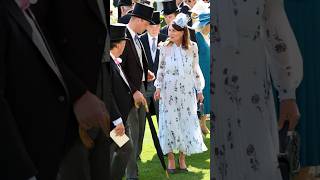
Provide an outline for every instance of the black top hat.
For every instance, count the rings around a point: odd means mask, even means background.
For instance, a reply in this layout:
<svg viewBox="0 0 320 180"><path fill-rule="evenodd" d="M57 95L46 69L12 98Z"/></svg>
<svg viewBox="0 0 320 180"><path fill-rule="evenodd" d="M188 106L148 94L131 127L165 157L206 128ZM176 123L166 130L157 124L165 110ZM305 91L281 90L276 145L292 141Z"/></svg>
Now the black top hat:
<svg viewBox="0 0 320 180"><path fill-rule="evenodd" d="M128 38L126 38L126 25L121 23L117 23L115 24L111 24L110 27L110 38L111 42L123 40L128 40Z"/></svg>
<svg viewBox="0 0 320 180"><path fill-rule="evenodd" d="M168 15L177 12L175 13L179 13L179 10L177 6L175 1L173 0L171 1L164 1L163 4L163 10L162 10L164 15Z"/></svg>
<svg viewBox="0 0 320 180"><path fill-rule="evenodd" d="M128 24L131 18L131 16L127 14L123 16L118 19L118 23Z"/></svg>
<svg viewBox="0 0 320 180"><path fill-rule="evenodd" d="M150 24L155 25L161 24L162 20L161 22L160 16L160 12L158 11L154 11L153 14L152 19L152 23Z"/></svg>
<svg viewBox="0 0 320 180"><path fill-rule="evenodd" d="M133 13L127 13L132 16L138 17L145 20L151 22L149 23L153 23L151 19L152 19L153 12L154 8L145 4L137 3L136 3L132 12Z"/></svg>
<svg viewBox="0 0 320 180"><path fill-rule="evenodd" d="M132 1L133 0L119 0L118 3L117 7L118 5L118 7L123 6L131 6L133 4Z"/></svg>

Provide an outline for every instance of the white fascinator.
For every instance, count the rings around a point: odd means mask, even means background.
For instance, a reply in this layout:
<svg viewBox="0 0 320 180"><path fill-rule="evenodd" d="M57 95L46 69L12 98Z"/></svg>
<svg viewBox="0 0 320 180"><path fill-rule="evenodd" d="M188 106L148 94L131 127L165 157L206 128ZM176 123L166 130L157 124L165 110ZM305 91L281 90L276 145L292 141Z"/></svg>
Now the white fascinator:
<svg viewBox="0 0 320 180"><path fill-rule="evenodd" d="M184 28L188 26L188 22L190 21L190 17L183 13L179 13L173 21L173 23L182 28Z"/></svg>

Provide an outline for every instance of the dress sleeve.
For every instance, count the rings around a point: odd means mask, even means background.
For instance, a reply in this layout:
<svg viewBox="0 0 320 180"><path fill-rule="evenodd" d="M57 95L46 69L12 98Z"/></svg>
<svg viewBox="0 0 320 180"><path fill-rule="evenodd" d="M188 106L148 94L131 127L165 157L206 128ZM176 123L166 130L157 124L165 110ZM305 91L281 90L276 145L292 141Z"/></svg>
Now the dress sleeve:
<svg viewBox="0 0 320 180"><path fill-rule="evenodd" d="M193 69L193 74L194 78L195 86L197 93L202 93L203 88L204 90L205 82L204 77L200 67L199 64L199 55L198 48L196 43L193 43L192 49L193 59L192 67Z"/></svg>
<svg viewBox="0 0 320 180"><path fill-rule="evenodd" d="M163 45L160 49L159 62L157 74L156 78L157 77L154 83L154 86L158 89L162 89L163 85L163 81L165 74L165 68L166 64L165 59L165 48Z"/></svg>
<svg viewBox="0 0 320 180"><path fill-rule="evenodd" d="M303 66L302 57L296 40L293 32L291 28L284 9L284 5L283 0L267 0L266 8L264 12L265 28L265 40L267 41L267 45L268 53L269 57L267 58L273 82L275 86L278 91L280 100L289 99L295 99L295 90L299 85L303 77Z"/></svg>

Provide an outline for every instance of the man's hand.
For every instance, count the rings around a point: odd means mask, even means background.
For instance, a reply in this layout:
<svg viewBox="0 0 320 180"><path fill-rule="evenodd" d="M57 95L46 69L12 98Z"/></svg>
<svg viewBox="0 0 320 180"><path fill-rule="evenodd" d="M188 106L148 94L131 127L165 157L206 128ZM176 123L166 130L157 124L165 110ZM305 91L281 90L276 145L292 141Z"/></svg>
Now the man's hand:
<svg viewBox="0 0 320 180"><path fill-rule="evenodd" d="M147 102L143 95L140 91L136 91L133 95L135 106L137 108L139 108L141 104L145 106L146 104L147 106Z"/></svg>
<svg viewBox="0 0 320 180"><path fill-rule="evenodd" d="M73 107L74 111L75 114L80 127L86 130L87 130L93 127L101 127L104 132L107 133L109 128L109 114L104 103L96 96L88 91L82 96L77 100Z"/></svg>
<svg viewBox="0 0 320 180"><path fill-rule="evenodd" d="M279 125L279 129L282 129L284 125L285 121L289 120L289 131L290 131L294 130L297 124L300 117L300 115L298 107L295 100L293 99L287 99L289 100L284 100L280 102L280 108Z"/></svg>
<svg viewBox="0 0 320 180"><path fill-rule="evenodd" d="M125 127L124 127L123 123L118 124L115 128L115 132L117 136L121 136L124 135L125 131Z"/></svg>
<svg viewBox="0 0 320 180"><path fill-rule="evenodd" d="M151 82L151 81L155 80L155 76L154 73L149 70L148 71L147 82Z"/></svg>

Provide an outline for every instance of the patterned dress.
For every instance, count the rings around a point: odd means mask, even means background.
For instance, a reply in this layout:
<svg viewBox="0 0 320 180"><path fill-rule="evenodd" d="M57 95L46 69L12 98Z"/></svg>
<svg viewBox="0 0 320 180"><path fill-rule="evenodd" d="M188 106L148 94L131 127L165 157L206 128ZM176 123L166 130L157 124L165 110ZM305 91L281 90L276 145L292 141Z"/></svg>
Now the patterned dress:
<svg viewBox="0 0 320 180"><path fill-rule="evenodd" d="M214 12L216 18L214 23L216 31L213 35L213 71L212 75L213 83L213 112L215 116L213 123L214 129L214 147L212 151L214 155L212 166L212 178L218 180L280 180L281 176L277 160L278 150L278 135L277 120L272 89L273 85L279 93L279 100L295 98L295 90L298 86L302 78L302 60L299 49L284 12L282 0L215 0L213 6L217 8ZM229 18L229 22L220 22ZM230 13L227 17L224 13ZM233 36L232 40L227 38Z"/></svg>
<svg viewBox="0 0 320 180"><path fill-rule="evenodd" d="M207 150L207 149L204 143L197 115L197 110L196 91L201 93L204 86L204 79L198 63L198 49L196 44L192 42L191 46L186 50L173 44L165 45L160 48L159 65L155 87L160 89L159 114L159 140L164 154L171 152L180 151L188 155L196 153L200 153Z"/></svg>

